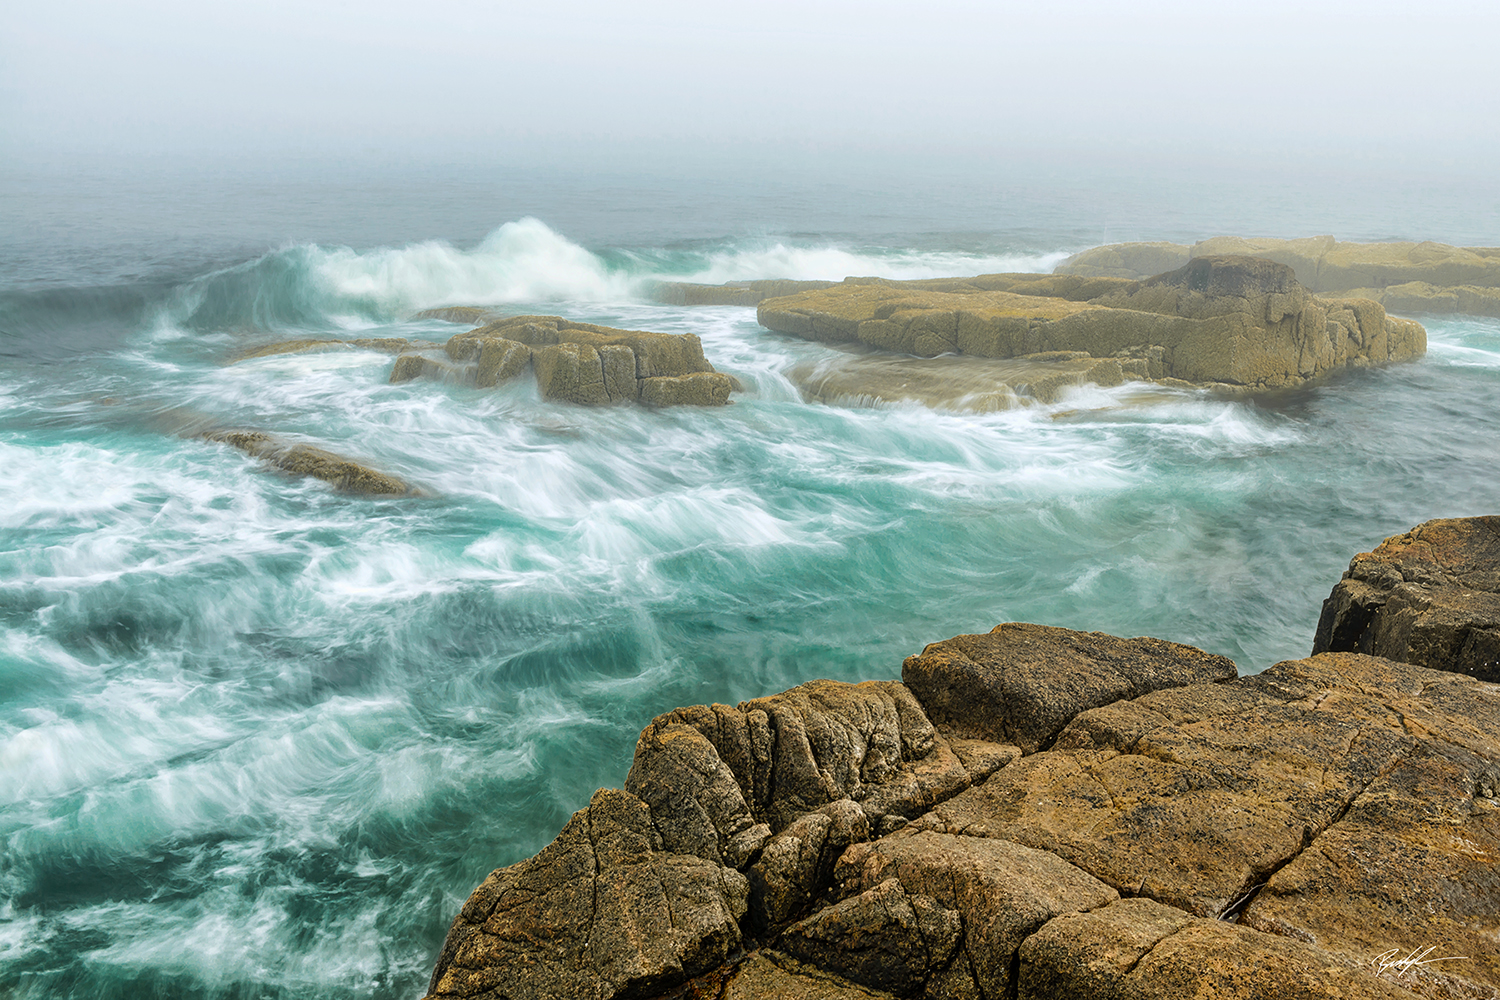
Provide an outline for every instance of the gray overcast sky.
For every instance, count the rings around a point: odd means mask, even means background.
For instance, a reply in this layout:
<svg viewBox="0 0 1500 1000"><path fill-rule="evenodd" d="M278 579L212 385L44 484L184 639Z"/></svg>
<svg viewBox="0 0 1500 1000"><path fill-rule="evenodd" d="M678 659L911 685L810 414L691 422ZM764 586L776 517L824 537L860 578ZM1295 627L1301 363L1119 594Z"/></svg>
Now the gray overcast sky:
<svg viewBox="0 0 1500 1000"><path fill-rule="evenodd" d="M1219 4L1210 2L1029 4L829 2L726 4L670 0L484 4L458 0L259 0L221 5L192 0L50 0L12 4L0 29L0 138L13 160L199 150L218 155L361 153L524 156L526 151L703 144L752 149L788 144L827 151L1138 151L1172 155L1205 148L1237 157L1398 156L1456 163L1494 155L1500 133L1500 2Z"/></svg>

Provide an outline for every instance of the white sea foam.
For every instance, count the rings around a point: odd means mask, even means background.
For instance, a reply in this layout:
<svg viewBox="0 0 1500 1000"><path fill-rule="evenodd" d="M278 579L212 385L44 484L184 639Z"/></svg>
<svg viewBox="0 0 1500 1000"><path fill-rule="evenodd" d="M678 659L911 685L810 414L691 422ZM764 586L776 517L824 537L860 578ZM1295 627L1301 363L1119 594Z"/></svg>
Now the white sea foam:
<svg viewBox="0 0 1500 1000"><path fill-rule="evenodd" d="M1004 272L1049 273L1070 254L1066 252L1039 254L992 254L944 252L858 250L832 245L803 247L780 243L758 248L728 249L710 254L707 264L684 280L713 284L736 280L778 278L839 280L847 276L866 276L902 280L962 276Z"/></svg>
<svg viewBox="0 0 1500 1000"><path fill-rule="evenodd" d="M568 302L577 304L630 302L647 296L657 280L684 280L708 283L773 278L837 280L850 275L911 279L1010 271L1047 272L1068 255L1064 252L1032 254L902 250L823 243L802 246L786 241L725 246L699 254L652 252L616 255L614 265L533 217L503 223L471 250L436 241L364 250L306 245L286 247L256 260L205 276L185 286L160 321L153 338L162 342L187 335L187 318L200 330L206 318L221 329L243 324L276 327L313 317L347 331L361 330L419 309L448 305Z"/></svg>
<svg viewBox="0 0 1500 1000"><path fill-rule="evenodd" d="M501 225L473 250L466 251L433 241L399 248L360 252L344 249L322 251L314 260L317 274L338 298L368 305L391 315L407 310L449 304L565 300L598 301L629 298L633 275L611 274L600 258L531 217Z"/></svg>

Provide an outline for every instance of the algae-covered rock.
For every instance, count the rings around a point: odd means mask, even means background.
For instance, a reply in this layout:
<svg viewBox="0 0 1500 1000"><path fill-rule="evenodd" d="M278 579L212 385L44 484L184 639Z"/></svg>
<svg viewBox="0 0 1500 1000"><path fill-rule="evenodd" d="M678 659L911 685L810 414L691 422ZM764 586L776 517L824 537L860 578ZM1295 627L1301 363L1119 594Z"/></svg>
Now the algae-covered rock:
<svg viewBox="0 0 1500 1000"><path fill-rule="evenodd" d="M229 444L286 472L321 479L343 492L372 495L407 495L415 491L404 481L344 457L309 444L286 440L264 432L251 430L220 430L202 434L205 439Z"/></svg>
<svg viewBox="0 0 1500 1000"><path fill-rule="evenodd" d="M1500 516L1431 520L1402 535L1388 538L1372 552L1358 554L1324 603L1312 651L1355 651L1439 669L1461 672L1485 681L1500 681Z"/></svg>

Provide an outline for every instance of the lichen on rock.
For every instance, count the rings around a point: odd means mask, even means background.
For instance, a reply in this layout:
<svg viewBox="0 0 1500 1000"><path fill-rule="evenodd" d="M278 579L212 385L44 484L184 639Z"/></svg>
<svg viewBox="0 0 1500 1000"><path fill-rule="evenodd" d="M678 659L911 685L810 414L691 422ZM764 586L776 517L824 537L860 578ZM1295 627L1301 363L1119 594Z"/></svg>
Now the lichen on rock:
<svg viewBox="0 0 1500 1000"><path fill-rule="evenodd" d="M1324 653L1240 678L1230 660L1178 644L1014 623L934 644L906 662L905 682L814 682L748 703L678 708L642 731L625 791L601 791L538 856L492 874L472 895L451 930L431 983L433 997L749 998L956 998L1397 997L1500 997L1500 960L1490 945L1500 928L1500 687L1454 672L1352 652ZM1377 564L1393 579L1435 586L1491 582L1500 565L1484 525L1434 523L1389 542ZM1399 985L1380 975L1379 956L1438 946L1442 963L1406 969Z"/></svg>

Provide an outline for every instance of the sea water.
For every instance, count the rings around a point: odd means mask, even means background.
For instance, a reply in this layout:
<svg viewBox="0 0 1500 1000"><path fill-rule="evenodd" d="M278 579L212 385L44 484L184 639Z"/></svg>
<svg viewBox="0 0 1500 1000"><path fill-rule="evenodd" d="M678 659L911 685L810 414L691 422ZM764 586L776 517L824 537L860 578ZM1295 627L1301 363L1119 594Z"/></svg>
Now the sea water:
<svg viewBox="0 0 1500 1000"><path fill-rule="evenodd" d="M1137 384L1073 389L1053 404L989 414L807 403L786 374L829 350L759 328L751 308L653 305L651 281L1047 272L1069 253L1114 238L1194 239L1223 232L1500 243L1500 231L1461 190L1320 188L1316 198L1283 183L1245 191L1097 176L796 182L774 174L715 180L605 174L192 174L165 170L128 176L7 175L0 266L0 913L0 992L21 997L417 997L460 902L489 870L535 853L598 786L622 783L639 728L673 706L759 697L814 678L899 678L902 659L933 641L1015 620L1177 640L1232 657L1246 673L1308 652L1321 601L1353 554L1428 518L1495 512L1500 505L1500 321L1428 316L1429 355L1413 363L1343 372L1316 386L1243 401ZM227 365L237 347L285 337L448 337L462 327L410 318L418 309L462 302L701 337L707 357L745 388L723 409L584 408L543 400L526 380L490 391L432 382L389 385L390 356L368 351L273 356ZM419 485L425 495L400 499L345 496L193 435L210 427L250 427L314 441Z"/></svg>

